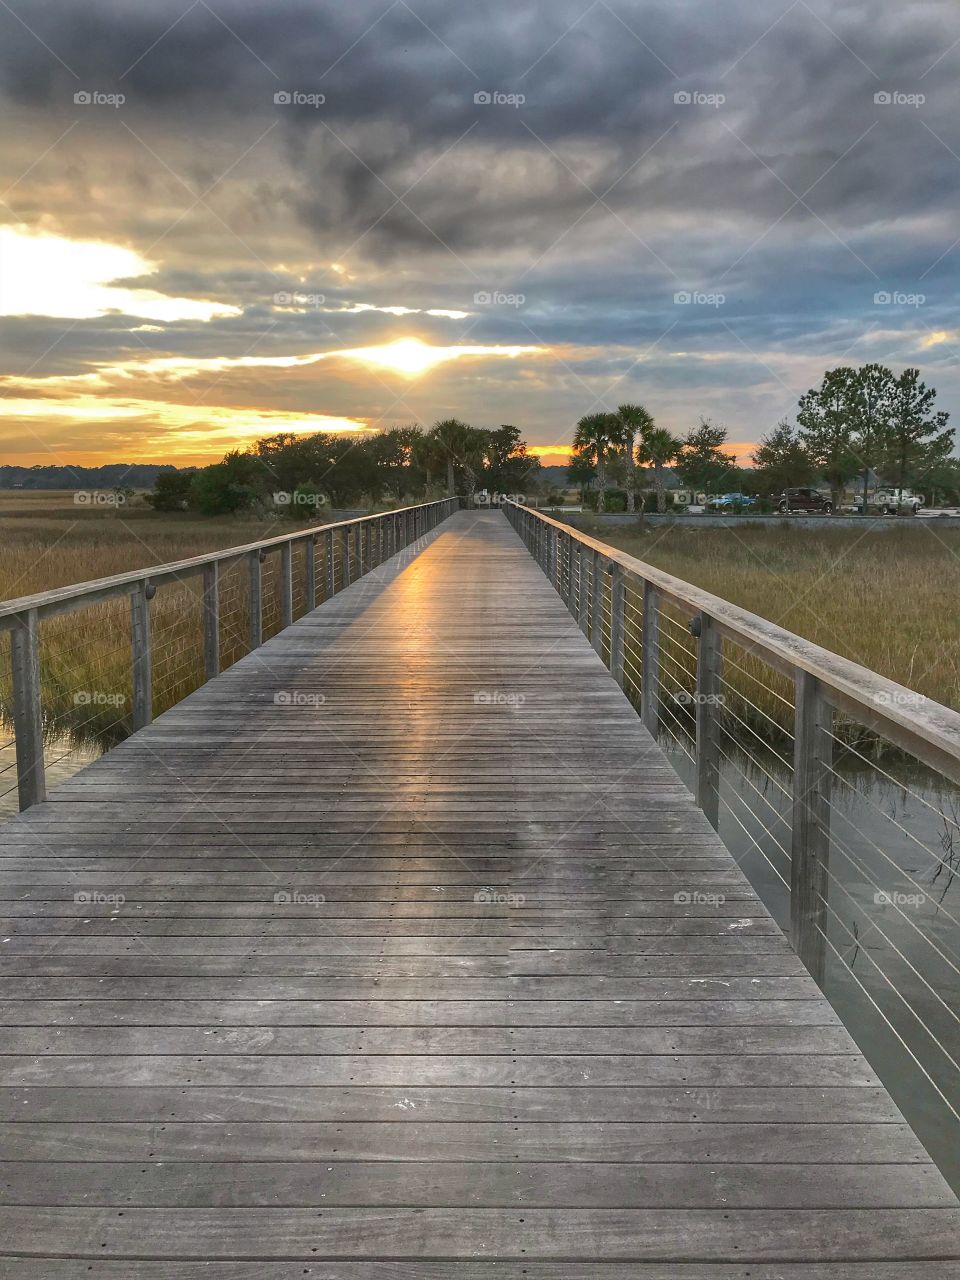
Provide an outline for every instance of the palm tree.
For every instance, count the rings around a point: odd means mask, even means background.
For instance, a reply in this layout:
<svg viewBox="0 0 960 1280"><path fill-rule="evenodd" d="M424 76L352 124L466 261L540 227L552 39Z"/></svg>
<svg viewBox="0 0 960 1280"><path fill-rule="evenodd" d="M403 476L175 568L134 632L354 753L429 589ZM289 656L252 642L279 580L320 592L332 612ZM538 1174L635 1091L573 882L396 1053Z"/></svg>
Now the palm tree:
<svg viewBox="0 0 960 1280"><path fill-rule="evenodd" d="M436 437L431 434L420 434L414 439L411 449L411 457L416 466L420 467L424 472L427 491L431 489L436 474L442 472L447 464L447 452ZM449 473L447 479L449 492Z"/></svg>
<svg viewBox="0 0 960 1280"><path fill-rule="evenodd" d="M431 441L436 450L436 456L441 459L446 468L448 496L454 496L456 492L456 478L458 467L462 475L468 508L474 505L473 495L476 489L477 472L486 464L490 441L488 432L471 426L456 419L437 421L428 434L427 440Z"/></svg>
<svg viewBox="0 0 960 1280"><path fill-rule="evenodd" d="M624 438L624 429L618 415L610 413L594 413L582 417L577 424L573 443L575 451L590 462L596 469L598 492L597 512L602 512L605 508L606 468L607 455L610 449L622 445Z"/></svg>
<svg viewBox="0 0 960 1280"><path fill-rule="evenodd" d="M652 414L641 404L627 403L619 406L617 413L623 432L623 442L626 447L627 477L627 508L629 512L635 512L635 487L636 483L634 446L637 435L642 437L654 429L654 420Z"/></svg>
<svg viewBox="0 0 960 1280"><path fill-rule="evenodd" d="M571 452L566 478L569 484L576 485L579 491L580 501L583 502L585 491L596 477L596 470L590 458L583 455L578 449Z"/></svg>
<svg viewBox="0 0 960 1280"><path fill-rule="evenodd" d="M653 427L642 435L636 449L636 461L643 465L651 465L653 469L658 512L663 513L666 508L666 502L663 469L676 458L682 446L682 442L671 434L667 429Z"/></svg>

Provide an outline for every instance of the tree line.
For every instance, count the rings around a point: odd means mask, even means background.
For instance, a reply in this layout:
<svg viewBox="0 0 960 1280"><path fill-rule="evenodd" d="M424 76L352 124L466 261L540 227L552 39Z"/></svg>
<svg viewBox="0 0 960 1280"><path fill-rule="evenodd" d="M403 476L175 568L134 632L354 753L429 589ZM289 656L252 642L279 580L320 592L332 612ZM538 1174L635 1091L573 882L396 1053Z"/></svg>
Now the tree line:
<svg viewBox="0 0 960 1280"><path fill-rule="evenodd" d="M30 466L0 465L0 490L14 489L35 490L74 490L79 489L98 490L127 488L132 491L153 486L161 473L175 468L157 464L114 463L93 467L69 464L58 465L40 464Z"/></svg>
<svg viewBox="0 0 960 1280"><path fill-rule="evenodd" d="M209 516L275 510L302 517L306 507L352 508L420 501L459 493L471 507L479 488L506 493L523 493L535 480L541 462L530 454L516 427L506 424L494 429L477 428L456 419L445 419L425 431L418 424L365 435L316 433L307 436L284 433L259 440L249 451L229 451L222 461L202 468L160 473L148 501L159 511L192 510Z"/></svg>
<svg viewBox="0 0 960 1280"><path fill-rule="evenodd" d="M647 477L638 476L637 467L646 468L652 478L658 512L666 509L665 470L670 467L685 487L710 494L747 488L762 498L778 494L786 488L821 483L829 485L836 510L848 483L859 479L865 497L872 478L901 490L924 485L943 493L949 501L960 501L960 462L952 456L955 431L947 426L949 414L935 408L936 391L921 381L918 368L907 368L898 376L883 365L873 363L857 367L842 367L826 372L819 387L810 389L800 398L795 425L783 418L758 444L752 455L753 467L745 471L726 449L727 429L704 418L682 438L657 425L650 411L641 404L623 404L614 412L594 413L581 418L575 429L568 481L597 491L597 510L604 510L610 478L625 490L627 510L633 511Z"/></svg>

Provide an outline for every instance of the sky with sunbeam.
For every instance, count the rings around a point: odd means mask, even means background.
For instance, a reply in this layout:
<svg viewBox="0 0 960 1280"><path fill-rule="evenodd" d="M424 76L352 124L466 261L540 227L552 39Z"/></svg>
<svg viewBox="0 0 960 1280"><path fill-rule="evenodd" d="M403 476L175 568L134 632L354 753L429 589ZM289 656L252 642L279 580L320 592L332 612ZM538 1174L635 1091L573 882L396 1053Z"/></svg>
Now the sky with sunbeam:
<svg viewBox="0 0 960 1280"><path fill-rule="evenodd" d="M960 10L954 1L565 0L519 5L497 0L454 6L439 0L274 0L98 0L12 0L0 6L0 94L7 126L0 141L0 460L7 462L207 461L277 430L359 430L457 416L481 426L512 422L549 462L582 414L639 399L678 434L705 414L726 424L741 456L831 365L869 361L920 366L946 410L960 411L960 320L958 316L960 136L955 87L960 65Z"/></svg>

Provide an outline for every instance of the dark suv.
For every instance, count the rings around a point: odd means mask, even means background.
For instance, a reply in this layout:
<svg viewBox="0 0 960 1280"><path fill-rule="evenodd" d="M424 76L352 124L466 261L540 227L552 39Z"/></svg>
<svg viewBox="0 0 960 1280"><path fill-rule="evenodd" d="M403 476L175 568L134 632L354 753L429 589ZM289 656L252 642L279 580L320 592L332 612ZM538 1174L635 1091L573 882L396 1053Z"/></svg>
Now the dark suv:
<svg viewBox="0 0 960 1280"><path fill-rule="evenodd" d="M816 489L805 487L787 488L779 497L778 508L781 513L787 513L793 511L815 512L830 514L833 510L833 505L830 499L826 498Z"/></svg>

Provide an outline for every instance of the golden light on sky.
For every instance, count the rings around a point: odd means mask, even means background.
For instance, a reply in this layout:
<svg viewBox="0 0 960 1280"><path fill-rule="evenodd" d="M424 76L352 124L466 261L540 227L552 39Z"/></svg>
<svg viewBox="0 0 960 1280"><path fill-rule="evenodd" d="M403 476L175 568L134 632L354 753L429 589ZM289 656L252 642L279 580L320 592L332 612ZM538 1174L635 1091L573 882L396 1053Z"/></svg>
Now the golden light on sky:
<svg viewBox="0 0 960 1280"><path fill-rule="evenodd" d="M216 317L241 314L239 308L216 302L172 297L147 288L131 288L111 283L155 274L157 266L131 250L117 245L90 241L77 241L51 234L31 232L22 227L0 226L0 316L45 316L84 319L115 312L161 321L191 320L208 321Z"/></svg>
<svg viewBox="0 0 960 1280"><path fill-rule="evenodd" d="M344 351L339 354L345 358L359 361L373 367L385 368L409 377L417 377L442 363L467 357L505 358L514 359L522 355L536 355L543 349L535 346L493 346L471 345L431 346L416 338L403 338L387 344ZM339 353L328 353L328 358Z"/></svg>
<svg viewBox="0 0 960 1280"><path fill-rule="evenodd" d="M428 372L438 365L463 358L514 359L523 355L535 356L544 353L544 348L532 346L471 345L431 345L414 336L383 344L356 348L336 348L321 352L275 356L171 357L148 358L105 367L99 371L101 376L161 376L178 380L204 373L220 373L231 370L270 368L281 370L308 366L326 361L346 360L388 370L413 378Z"/></svg>
<svg viewBox="0 0 960 1280"><path fill-rule="evenodd" d="M187 404L139 398L117 399L79 394L52 400L28 400L0 397L0 449L11 461L21 465L54 463L67 455L84 464L95 465L128 457L130 451L124 442L135 433L137 460L202 465L220 459L228 450L249 447L258 439L283 432L306 434L320 431L340 433L375 431L377 426L359 419L328 415Z"/></svg>

